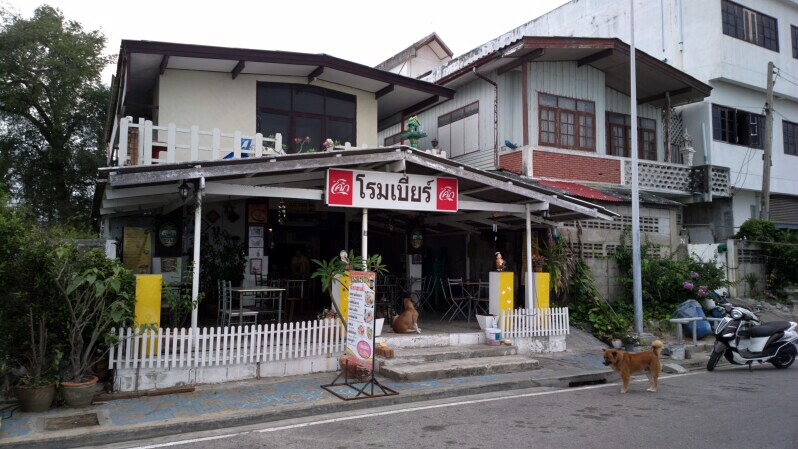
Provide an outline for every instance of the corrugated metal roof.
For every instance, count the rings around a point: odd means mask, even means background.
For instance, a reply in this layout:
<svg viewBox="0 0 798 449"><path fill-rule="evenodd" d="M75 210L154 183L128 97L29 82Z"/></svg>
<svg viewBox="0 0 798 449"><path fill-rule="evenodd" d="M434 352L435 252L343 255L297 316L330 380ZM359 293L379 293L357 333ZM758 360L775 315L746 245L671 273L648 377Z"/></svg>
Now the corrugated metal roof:
<svg viewBox="0 0 798 449"><path fill-rule="evenodd" d="M538 180L537 182L540 184L556 188L578 197L588 199L612 202L623 202L623 200L617 197L606 194L594 188L584 185L571 182L562 181Z"/></svg>

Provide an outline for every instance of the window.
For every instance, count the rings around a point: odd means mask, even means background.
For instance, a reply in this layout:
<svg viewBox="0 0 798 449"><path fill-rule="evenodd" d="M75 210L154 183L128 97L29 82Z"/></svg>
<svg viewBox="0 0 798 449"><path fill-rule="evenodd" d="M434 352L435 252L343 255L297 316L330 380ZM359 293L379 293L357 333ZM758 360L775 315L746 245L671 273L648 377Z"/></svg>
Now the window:
<svg viewBox="0 0 798 449"><path fill-rule="evenodd" d="M456 157L473 152L478 151L479 121L479 103L475 102L438 117L438 137L440 149L448 151L450 157Z"/></svg>
<svg viewBox="0 0 798 449"><path fill-rule="evenodd" d="M594 102L540 93L538 98L539 112L539 145L595 151L595 107Z"/></svg>
<svg viewBox="0 0 798 449"><path fill-rule="evenodd" d="M744 7L743 6L727 0L721 0L723 33L729 36L734 37L777 52L779 52L777 26L777 19Z"/></svg>
<svg viewBox="0 0 798 449"><path fill-rule="evenodd" d="M392 135L385 138L383 144L384 146L388 146L401 145L402 141L403 140L399 137L401 133L402 132L398 132L398 133Z"/></svg>
<svg viewBox="0 0 798 449"><path fill-rule="evenodd" d="M794 58L798 59L798 27L794 26L791 26L791 32L792 52L793 58Z"/></svg>
<svg viewBox="0 0 798 449"><path fill-rule="evenodd" d="M798 156L798 124L786 121L782 121L783 126L783 136L784 140L783 145L784 149L784 153L790 155Z"/></svg>
<svg viewBox="0 0 798 449"><path fill-rule="evenodd" d="M284 144L284 148L287 153L307 152L320 150L324 141L329 138L342 144L346 142L356 145L356 100L355 96L313 86L276 83L258 83L257 92L257 131L266 136L281 133Z"/></svg>
<svg viewBox="0 0 798 449"><path fill-rule="evenodd" d="M631 116L623 114L607 112L607 149L609 155L625 157L631 157ZM656 135L656 121L652 119L638 117L638 156L640 159L653 160L657 160Z"/></svg>
<svg viewBox="0 0 798 449"><path fill-rule="evenodd" d="M717 105L713 105L712 114L713 138L715 140L758 148L763 148L763 140L762 136L764 129L764 123L765 119L763 115L755 114L749 112Z"/></svg>

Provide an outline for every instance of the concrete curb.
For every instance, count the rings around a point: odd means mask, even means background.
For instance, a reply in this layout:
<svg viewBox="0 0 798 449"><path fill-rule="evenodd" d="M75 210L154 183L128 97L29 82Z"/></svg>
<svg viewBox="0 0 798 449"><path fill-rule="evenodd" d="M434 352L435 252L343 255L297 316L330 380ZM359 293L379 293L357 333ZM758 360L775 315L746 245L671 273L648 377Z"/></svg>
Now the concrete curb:
<svg viewBox="0 0 798 449"><path fill-rule="evenodd" d="M96 428L91 431L73 435L54 435L43 438L20 438L12 442L0 442L0 447L12 449L29 449L33 448L52 449L64 449L82 446L107 444L193 432L217 430L232 427L252 425L329 413L361 410L379 407L420 402L501 391L546 387L566 388L572 386L606 383L612 372L579 370L578 373L539 378L517 379L506 381L486 382L437 388L410 390L398 395L362 400L344 401L336 398L312 403L272 407L267 410L251 413L225 412L189 420L136 427L132 426L125 428Z"/></svg>

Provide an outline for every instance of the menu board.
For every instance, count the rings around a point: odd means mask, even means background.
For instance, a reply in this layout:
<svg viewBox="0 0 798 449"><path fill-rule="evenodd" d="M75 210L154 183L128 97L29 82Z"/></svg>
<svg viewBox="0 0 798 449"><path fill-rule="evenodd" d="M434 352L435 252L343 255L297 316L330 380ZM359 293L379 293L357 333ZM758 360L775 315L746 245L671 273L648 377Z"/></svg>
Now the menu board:
<svg viewBox="0 0 798 449"><path fill-rule="evenodd" d="M349 275L348 309L347 338L345 354L358 364L373 369L373 356L375 313L375 272L359 272L351 271Z"/></svg>

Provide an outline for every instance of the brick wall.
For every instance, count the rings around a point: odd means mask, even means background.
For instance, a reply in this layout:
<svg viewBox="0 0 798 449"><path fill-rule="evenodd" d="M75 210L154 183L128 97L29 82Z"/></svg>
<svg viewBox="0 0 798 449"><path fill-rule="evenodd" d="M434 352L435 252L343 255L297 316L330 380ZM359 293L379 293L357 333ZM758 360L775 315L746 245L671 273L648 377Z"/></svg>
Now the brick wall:
<svg viewBox="0 0 798 449"><path fill-rule="evenodd" d="M501 154L499 156L499 168L521 175L523 175L523 151L514 151L516 152Z"/></svg>
<svg viewBox="0 0 798 449"><path fill-rule="evenodd" d="M594 157L534 150L533 157L533 171L532 176L536 178L552 178L566 180L576 180L620 184L621 180L621 163L617 160Z"/></svg>

